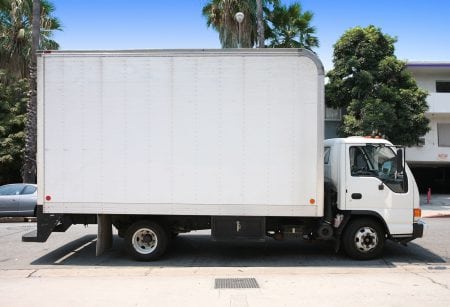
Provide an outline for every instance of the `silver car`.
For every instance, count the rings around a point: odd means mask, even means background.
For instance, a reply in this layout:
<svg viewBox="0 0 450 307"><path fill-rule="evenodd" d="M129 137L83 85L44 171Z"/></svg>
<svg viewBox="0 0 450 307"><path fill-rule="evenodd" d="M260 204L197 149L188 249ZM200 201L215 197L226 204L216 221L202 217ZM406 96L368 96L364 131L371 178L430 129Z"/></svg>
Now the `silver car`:
<svg viewBox="0 0 450 307"><path fill-rule="evenodd" d="M21 184L11 184L0 186L0 217L28 217L35 216L36 211L37 199L37 186L34 184Z"/></svg>

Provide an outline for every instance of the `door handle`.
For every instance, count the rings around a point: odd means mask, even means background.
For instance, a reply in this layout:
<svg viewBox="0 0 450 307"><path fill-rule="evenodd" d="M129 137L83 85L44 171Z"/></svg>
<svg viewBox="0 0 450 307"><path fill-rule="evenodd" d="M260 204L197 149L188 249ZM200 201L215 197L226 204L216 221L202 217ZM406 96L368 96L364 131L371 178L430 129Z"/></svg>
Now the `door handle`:
<svg viewBox="0 0 450 307"><path fill-rule="evenodd" d="M352 199L360 199L362 198L362 194L360 193L352 193L351 196Z"/></svg>

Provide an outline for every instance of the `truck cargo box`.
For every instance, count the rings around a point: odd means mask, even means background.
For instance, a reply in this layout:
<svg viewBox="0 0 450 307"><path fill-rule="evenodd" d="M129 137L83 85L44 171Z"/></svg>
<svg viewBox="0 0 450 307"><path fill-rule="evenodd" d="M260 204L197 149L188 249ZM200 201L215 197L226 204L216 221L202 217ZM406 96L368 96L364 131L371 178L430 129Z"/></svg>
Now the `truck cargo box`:
<svg viewBox="0 0 450 307"><path fill-rule="evenodd" d="M55 51L40 54L38 60L38 204L43 204L45 213L194 215L227 216L323 216L323 68L313 53L295 49L241 50L95 51Z"/></svg>

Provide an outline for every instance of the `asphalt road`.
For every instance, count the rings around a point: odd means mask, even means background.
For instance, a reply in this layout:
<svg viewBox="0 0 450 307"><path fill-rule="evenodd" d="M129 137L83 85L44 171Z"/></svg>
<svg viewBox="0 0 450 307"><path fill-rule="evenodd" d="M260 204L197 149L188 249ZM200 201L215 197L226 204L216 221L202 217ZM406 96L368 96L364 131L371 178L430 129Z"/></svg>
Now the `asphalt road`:
<svg viewBox="0 0 450 307"><path fill-rule="evenodd" d="M95 257L96 227L74 226L65 233L53 233L46 243L21 243L21 236L35 227L35 223L0 223L0 306L26 306L40 300L47 300L45 305L52 306L106 305L113 306L283 306L315 305L340 306L355 304L368 306L383 305L429 305L450 306L450 218L431 218L426 220L429 226L426 236L411 243L406 247L391 242L387 243L383 258L370 261L356 261L349 259L341 253L335 254L332 244L321 242L289 241L279 242L269 239L264 243L220 243L210 241L207 231L181 235L174 240L168 253L164 259L156 262L136 262L127 257L123 249L123 240L115 236L112 249L100 257ZM214 279L224 277L255 277L260 289L214 290Z"/></svg>
<svg viewBox="0 0 450 307"><path fill-rule="evenodd" d="M190 267L285 267L308 266L334 266L385 267L407 264L418 264L435 265L448 264L450 257L450 218L431 218L426 220L429 227L425 237L409 243L407 247L388 241L382 259L362 262L349 259L342 253L335 254L332 242L311 242L300 240L288 240L279 242L269 238L264 243L252 242L225 243L211 241L207 231L200 231L187 234L182 234L173 241L167 255L161 261L145 263L145 266ZM13 269L50 268L56 265L75 266L133 266L140 267L144 263L137 262L129 258L123 248L123 240L114 234L113 249L99 257L95 257L96 225L86 227L79 225L74 226L64 233L53 233L46 243L21 243L21 236L35 227L35 223L0 223L0 269Z"/></svg>

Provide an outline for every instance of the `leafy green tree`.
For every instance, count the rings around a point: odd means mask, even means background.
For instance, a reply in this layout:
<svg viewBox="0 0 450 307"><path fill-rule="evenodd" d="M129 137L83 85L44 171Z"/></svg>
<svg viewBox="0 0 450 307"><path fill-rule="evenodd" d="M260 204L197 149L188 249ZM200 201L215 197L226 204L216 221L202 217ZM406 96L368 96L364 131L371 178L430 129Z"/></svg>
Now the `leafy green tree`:
<svg viewBox="0 0 450 307"><path fill-rule="evenodd" d="M23 162L23 156L25 137L24 129L26 114L26 107L28 99L28 81L25 79L13 80L9 77L7 77L4 71L0 71L0 184L15 182L19 182L21 178L21 169Z"/></svg>
<svg viewBox="0 0 450 307"><path fill-rule="evenodd" d="M365 28L358 27L347 30L334 46L334 69L328 72L329 82L326 86L326 104L331 107L342 108L346 110L339 132L341 136L358 135L371 135L375 134L383 136L396 144L407 145L414 145L419 143L419 138L429 131L428 125L429 121L424 114L428 109L426 101L427 93L417 87L416 82L406 69L406 63L397 59L394 53L396 39L386 34L381 33L381 29L374 26L369 26Z"/></svg>
<svg viewBox="0 0 450 307"><path fill-rule="evenodd" d="M288 6L277 3L274 6L272 11L266 11L267 18L269 22L269 26L267 30L267 37L269 41L269 47L282 48L303 48L311 50L315 47L319 47L319 39L314 35L316 32L316 28L310 25L313 15L311 11L302 12L302 8L300 3L294 3Z"/></svg>

